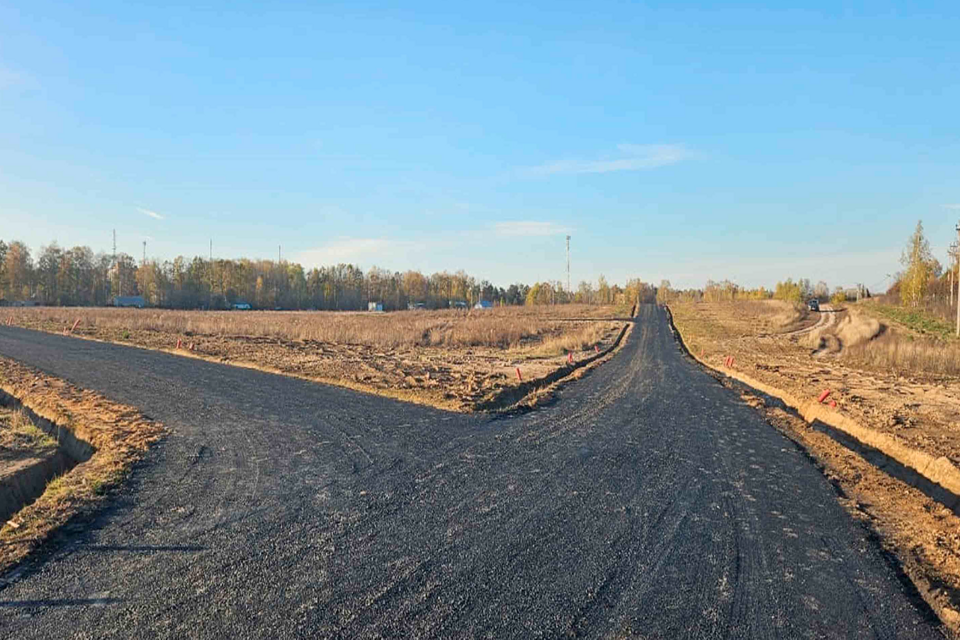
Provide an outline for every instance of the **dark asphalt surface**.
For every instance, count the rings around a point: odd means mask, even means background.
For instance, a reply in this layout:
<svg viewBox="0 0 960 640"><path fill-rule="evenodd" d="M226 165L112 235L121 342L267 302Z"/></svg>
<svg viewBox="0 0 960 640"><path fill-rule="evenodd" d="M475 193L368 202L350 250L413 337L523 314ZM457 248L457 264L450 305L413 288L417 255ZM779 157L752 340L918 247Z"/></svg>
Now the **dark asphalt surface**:
<svg viewBox="0 0 960 640"><path fill-rule="evenodd" d="M844 512L827 480L794 445L679 352L663 311L647 305L625 347L612 361L560 391L558 402L535 412L508 418L457 415L259 372L158 353L0 327L0 353L142 409L173 430L91 527L55 545L36 567L0 592L0 637L541 637L920 638L941 637L936 620L862 527Z"/></svg>

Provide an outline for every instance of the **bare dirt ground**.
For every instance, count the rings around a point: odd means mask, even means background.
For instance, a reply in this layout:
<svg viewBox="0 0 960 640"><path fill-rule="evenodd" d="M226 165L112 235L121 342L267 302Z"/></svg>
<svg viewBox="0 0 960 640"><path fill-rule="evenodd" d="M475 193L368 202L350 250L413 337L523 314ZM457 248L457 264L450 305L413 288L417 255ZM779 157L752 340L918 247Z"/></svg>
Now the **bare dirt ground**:
<svg viewBox="0 0 960 640"><path fill-rule="evenodd" d="M857 368L856 363L843 359L843 345L868 340L890 328L867 326L870 322L847 310L825 310L817 320L797 317L786 321L780 306L771 303L769 309L735 303L679 303L671 305L675 323L684 336L690 351L720 369L731 355L733 367L758 380L799 397L817 398L827 388L839 411L867 427L888 434L911 447L935 456L945 456L953 463L960 461L960 379L943 376L909 376ZM895 554L924 596L954 633L960 630L960 517L922 492L879 470L875 465L792 414L771 404L728 378L723 383L742 391L745 401L764 412L768 420L808 451L834 482L844 504L858 517L870 522L886 548Z"/></svg>
<svg viewBox="0 0 960 640"><path fill-rule="evenodd" d="M161 350L170 350L342 386L457 411L470 411L494 405L498 396L512 397L511 393L521 382L543 378L612 346L630 309L573 305L543 308L508 308L478 311L424 311L384 314L317 312L178 312L125 309L8 309L0 313L0 322L17 326Z"/></svg>

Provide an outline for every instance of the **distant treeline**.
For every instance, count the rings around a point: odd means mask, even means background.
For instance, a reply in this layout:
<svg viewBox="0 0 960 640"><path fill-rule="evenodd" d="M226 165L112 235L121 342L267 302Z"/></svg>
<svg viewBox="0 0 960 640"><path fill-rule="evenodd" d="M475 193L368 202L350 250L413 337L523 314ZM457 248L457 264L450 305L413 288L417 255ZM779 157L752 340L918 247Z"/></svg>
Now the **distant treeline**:
<svg viewBox="0 0 960 640"><path fill-rule="evenodd" d="M459 271L455 273L440 272L427 276L417 271L393 272L375 267L365 271L351 263L305 270L299 263L267 260L186 258L181 256L171 261L146 260L140 263L127 254L94 253L89 247L60 248L55 242L41 248L35 257L26 245L16 240L8 244L0 240L0 297L7 303L29 301L46 305L75 306L111 305L116 297L142 296L149 306L184 309L223 309L242 302L261 309L365 310L369 302L381 302L385 311L412 307L443 308L464 303L471 306L482 300L501 305L586 303L591 304L630 304L638 298L652 302L657 289L634 278L623 287L609 284L601 275L597 285L580 281L576 291L565 291L559 282L517 283L502 288Z"/></svg>

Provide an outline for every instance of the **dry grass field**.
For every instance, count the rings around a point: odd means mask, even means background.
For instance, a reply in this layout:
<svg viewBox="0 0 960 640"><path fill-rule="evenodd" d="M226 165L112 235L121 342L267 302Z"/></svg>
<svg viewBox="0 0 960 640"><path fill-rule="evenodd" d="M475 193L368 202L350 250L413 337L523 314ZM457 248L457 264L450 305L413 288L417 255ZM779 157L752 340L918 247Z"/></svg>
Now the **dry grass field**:
<svg viewBox="0 0 960 640"><path fill-rule="evenodd" d="M862 340L846 349L843 355L844 359L857 366L880 371L892 371L904 376L936 378L960 376L960 341L955 338L952 323L945 322L940 316L944 313L943 309L932 311L909 310L873 301L868 301L857 306L857 314L871 320L880 327L870 341Z"/></svg>
<svg viewBox="0 0 960 640"><path fill-rule="evenodd" d="M460 411L470 411L518 383L516 368L525 380L541 378L568 364L568 357L578 361L612 344L630 311L616 307L565 305L552 307L508 307L480 310L413 311L389 313L338 312L221 312L45 307L0 309L0 322L36 329L156 349L164 349L311 379Z"/></svg>

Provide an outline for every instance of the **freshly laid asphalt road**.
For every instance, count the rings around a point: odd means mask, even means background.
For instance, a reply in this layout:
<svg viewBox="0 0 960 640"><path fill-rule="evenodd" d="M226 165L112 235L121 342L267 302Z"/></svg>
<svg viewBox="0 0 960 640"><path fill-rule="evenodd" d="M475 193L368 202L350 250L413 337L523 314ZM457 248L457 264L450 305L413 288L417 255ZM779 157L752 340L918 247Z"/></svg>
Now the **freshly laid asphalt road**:
<svg viewBox="0 0 960 640"><path fill-rule="evenodd" d="M663 310L647 305L622 352L590 375L565 387L554 404L518 417L457 415L294 379L159 353L0 327L0 353L142 409L172 430L91 526L58 542L30 569L0 591L0 637L556 637L561 636L675 638L759 637L942 638L937 621L864 528L843 511L829 483L801 451L678 351Z"/></svg>

